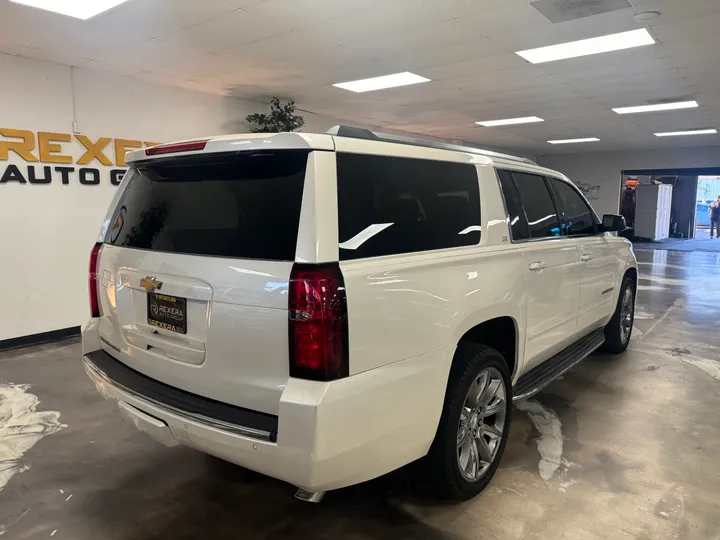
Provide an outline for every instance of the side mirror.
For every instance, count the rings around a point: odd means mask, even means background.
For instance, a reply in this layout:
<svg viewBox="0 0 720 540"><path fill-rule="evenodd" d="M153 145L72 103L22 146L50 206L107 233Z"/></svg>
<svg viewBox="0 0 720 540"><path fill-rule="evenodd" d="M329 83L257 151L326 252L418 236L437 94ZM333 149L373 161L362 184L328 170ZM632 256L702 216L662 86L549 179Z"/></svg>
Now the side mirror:
<svg viewBox="0 0 720 540"><path fill-rule="evenodd" d="M602 220L602 232L620 232L626 230L626 222L624 216L620 215L608 214L604 214Z"/></svg>

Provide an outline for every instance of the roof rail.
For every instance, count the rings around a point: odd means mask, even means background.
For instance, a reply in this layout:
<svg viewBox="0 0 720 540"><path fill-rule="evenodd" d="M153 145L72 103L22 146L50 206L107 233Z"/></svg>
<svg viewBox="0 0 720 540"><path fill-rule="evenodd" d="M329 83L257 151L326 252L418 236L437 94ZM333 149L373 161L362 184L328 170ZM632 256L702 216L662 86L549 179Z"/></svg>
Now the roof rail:
<svg viewBox="0 0 720 540"><path fill-rule="evenodd" d="M537 164L530 159L479 148L456 145L446 143L422 140L409 137L374 132L368 129L351 126L336 125L325 133L332 135L349 138L387 142L401 144L446 150L462 152L499 158L533 164Z"/></svg>

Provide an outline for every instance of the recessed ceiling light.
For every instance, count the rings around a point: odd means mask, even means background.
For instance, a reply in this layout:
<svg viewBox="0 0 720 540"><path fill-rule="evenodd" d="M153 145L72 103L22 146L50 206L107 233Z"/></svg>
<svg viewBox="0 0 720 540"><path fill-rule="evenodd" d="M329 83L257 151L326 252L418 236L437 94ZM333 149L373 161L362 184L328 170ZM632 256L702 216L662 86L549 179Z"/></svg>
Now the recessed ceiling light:
<svg viewBox="0 0 720 540"><path fill-rule="evenodd" d="M543 122L544 119L535 116L525 117L485 121L474 122L478 125L487 127L505 125L521 124L526 123Z"/></svg>
<svg viewBox="0 0 720 540"><path fill-rule="evenodd" d="M546 142L553 144L571 144L575 143L596 142L601 140L598 138L591 137L589 138L565 139L563 140L550 140Z"/></svg>
<svg viewBox="0 0 720 540"><path fill-rule="evenodd" d="M520 56L534 64L591 55L653 44L656 42L645 28L587 39L516 52Z"/></svg>
<svg viewBox="0 0 720 540"><path fill-rule="evenodd" d="M108 10L129 0L10 0L13 2L81 19L86 20Z"/></svg>
<svg viewBox="0 0 720 540"><path fill-rule="evenodd" d="M671 132L655 133L655 136L659 137L680 136L695 135L716 134L718 129L700 129L698 130L692 130Z"/></svg>
<svg viewBox="0 0 720 540"><path fill-rule="evenodd" d="M670 103L666 103L647 105L615 108L611 109L618 114L625 114L638 113L662 111L680 109L695 108L699 106L696 101L692 100L693 101L686 101Z"/></svg>
<svg viewBox="0 0 720 540"><path fill-rule="evenodd" d="M430 79L408 72L402 72L383 76L335 84L333 86L359 93L377 90L397 87L415 84L429 82Z"/></svg>

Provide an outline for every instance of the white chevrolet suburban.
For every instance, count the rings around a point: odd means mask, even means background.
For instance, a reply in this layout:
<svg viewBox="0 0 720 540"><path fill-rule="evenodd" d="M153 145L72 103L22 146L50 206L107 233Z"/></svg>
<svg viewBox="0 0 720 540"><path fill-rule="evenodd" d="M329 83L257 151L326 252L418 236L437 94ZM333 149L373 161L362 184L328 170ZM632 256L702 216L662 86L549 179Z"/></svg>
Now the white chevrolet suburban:
<svg viewBox="0 0 720 540"><path fill-rule="evenodd" d="M497 469L508 436L512 401L528 398L600 346L610 353L624 352L631 336L638 273L630 242L609 233L625 228L622 216L606 215L600 221L581 193L565 176L524 159L477 149L417 141L340 126L327 134L242 134L167 144L129 153L130 168L118 190L91 255L89 277L91 318L82 331L85 370L102 394L113 399L137 428L167 445L184 445L296 485L301 498L317 502L324 492L369 480L421 459L438 495L467 500L485 488Z"/></svg>

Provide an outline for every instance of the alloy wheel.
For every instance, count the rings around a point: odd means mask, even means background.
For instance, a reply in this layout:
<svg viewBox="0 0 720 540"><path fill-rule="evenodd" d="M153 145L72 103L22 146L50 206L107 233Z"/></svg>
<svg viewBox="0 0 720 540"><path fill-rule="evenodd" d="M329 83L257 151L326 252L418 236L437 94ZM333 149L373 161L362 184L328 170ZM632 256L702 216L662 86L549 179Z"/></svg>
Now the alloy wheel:
<svg viewBox="0 0 720 540"><path fill-rule="evenodd" d="M505 383L497 368L490 367L482 370L470 386L461 410L457 434L457 459L460 472L465 479L472 482L477 481L484 476L497 456L504 431L508 404Z"/></svg>
<svg viewBox="0 0 720 540"><path fill-rule="evenodd" d="M631 285L627 285L624 291L623 296L620 315L620 328L622 343L625 344L629 339L633 324L634 314L633 289Z"/></svg>

